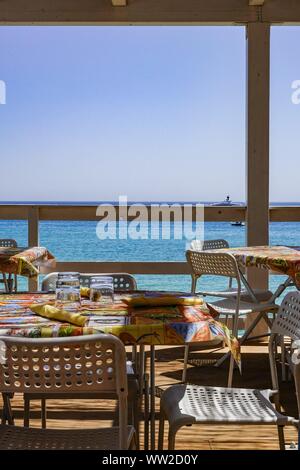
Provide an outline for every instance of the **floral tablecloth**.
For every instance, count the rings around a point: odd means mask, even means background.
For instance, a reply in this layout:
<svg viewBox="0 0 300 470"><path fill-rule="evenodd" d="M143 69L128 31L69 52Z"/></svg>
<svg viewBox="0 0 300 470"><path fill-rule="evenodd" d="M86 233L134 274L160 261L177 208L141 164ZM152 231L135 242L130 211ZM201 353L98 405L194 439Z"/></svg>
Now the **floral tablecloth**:
<svg viewBox="0 0 300 470"><path fill-rule="evenodd" d="M0 271L2 272L26 276L31 278L37 276L39 267L55 268L55 257L44 247L38 247L22 248L0 247Z"/></svg>
<svg viewBox="0 0 300 470"><path fill-rule="evenodd" d="M240 363L240 355L239 344L236 338L232 337L230 330L222 323L215 319L217 314L210 305L203 301L202 305L189 306L185 305L153 307L129 307L119 296L115 295L114 305L97 307L88 300L83 300L80 310L81 314L89 317L85 327L79 327L66 323L49 320L33 313L30 309L30 305L40 303L54 304L54 294L5 294L0 296L0 336L11 335L30 337L50 337L73 336L102 332L112 334L118 337L127 345L137 344L154 345L182 345L186 343L206 341L220 338L228 345L237 363Z"/></svg>
<svg viewBox="0 0 300 470"><path fill-rule="evenodd" d="M228 252L234 255L238 262L240 264L245 267L257 267L266 269L292 277L298 289L300 289L300 251L294 248L283 246L257 246L253 247L245 247L222 249L214 250L212 251Z"/></svg>

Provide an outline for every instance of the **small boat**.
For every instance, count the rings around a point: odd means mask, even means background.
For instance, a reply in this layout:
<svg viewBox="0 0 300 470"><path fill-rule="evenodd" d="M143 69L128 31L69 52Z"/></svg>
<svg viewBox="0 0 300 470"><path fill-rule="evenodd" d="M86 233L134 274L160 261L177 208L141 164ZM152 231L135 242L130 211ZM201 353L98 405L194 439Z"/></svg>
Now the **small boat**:
<svg viewBox="0 0 300 470"><path fill-rule="evenodd" d="M242 205L240 203L236 203L232 202L229 195L227 195L226 199L220 202L209 204L212 206L238 206Z"/></svg>
<svg viewBox="0 0 300 470"><path fill-rule="evenodd" d="M235 221L230 223L232 224L230 225L235 226L245 226L245 223L241 221Z"/></svg>

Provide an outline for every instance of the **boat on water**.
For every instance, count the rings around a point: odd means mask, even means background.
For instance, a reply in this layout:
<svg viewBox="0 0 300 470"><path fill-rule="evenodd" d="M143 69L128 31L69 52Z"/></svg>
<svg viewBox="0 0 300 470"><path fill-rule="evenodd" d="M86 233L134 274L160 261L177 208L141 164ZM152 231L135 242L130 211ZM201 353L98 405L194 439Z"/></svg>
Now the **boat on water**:
<svg viewBox="0 0 300 470"><path fill-rule="evenodd" d="M213 203L212 202L211 206L241 206L241 204L232 202L229 195L227 195L226 199L221 202ZM232 226L241 227L245 225L245 223L241 221L235 221L231 222L231 224Z"/></svg>
<svg viewBox="0 0 300 470"><path fill-rule="evenodd" d="M229 195L227 195L226 199L220 202L218 202L210 204L212 206L241 206L241 204L239 203L232 202Z"/></svg>
<svg viewBox="0 0 300 470"><path fill-rule="evenodd" d="M235 226L245 226L245 223L241 221L235 221L230 223L232 224L230 225Z"/></svg>

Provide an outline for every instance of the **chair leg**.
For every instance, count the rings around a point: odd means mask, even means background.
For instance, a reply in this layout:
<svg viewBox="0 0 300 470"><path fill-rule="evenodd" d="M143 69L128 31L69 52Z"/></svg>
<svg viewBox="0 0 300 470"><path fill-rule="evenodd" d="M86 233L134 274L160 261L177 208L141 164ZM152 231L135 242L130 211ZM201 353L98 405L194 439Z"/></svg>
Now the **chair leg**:
<svg viewBox="0 0 300 470"><path fill-rule="evenodd" d="M139 435L140 417L140 401L139 399L135 399L132 404L133 424L134 424L136 441L136 450L139 450L139 445L140 439Z"/></svg>
<svg viewBox="0 0 300 470"><path fill-rule="evenodd" d="M6 276L7 275L3 272L2 271L3 280L5 288L5 292L8 293L9 293L9 287L8 282Z"/></svg>
<svg viewBox="0 0 300 470"><path fill-rule="evenodd" d="M148 450L149 448L149 379L147 374L145 374L144 379L144 450Z"/></svg>
<svg viewBox="0 0 300 470"><path fill-rule="evenodd" d="M227 386L230 387L232 387L233 376L234 366L234 359L232 354L230 352L230 361L228 378L228 382ZM239 316L240 315L236 314L233 319L233 333L232 331L234 337L238 338L238 324Z"/></svg>
<svg viewBox="0 0 300 470"><path fill-rule="evenodd" d="M231 388L232 386L233 379L234 363L234 359L232 355L231 354L230 361L228 377L228 380L227 387Z"/></svg>
<svg viewBox="0 0 300 470"><path fill-rule="evenodd" d="M228 379L228 383L230 383L230 374L233 374L234 361L232 365L233 358L232 355L230 351L229 351L223 355L220 359L218 359L214 366L217 367L221 366L228 358L230 358L229 375ZM238 337L238 320L239 318L237 314L233 316L232 317L232 333L237 339ZM232 376L231 378L231 383L232 381ZM232 372L231 370L232 367Z"/></svg>
<svg viewBox="0 0 300 470"><path fill-rule="evenodd" d="M14 419L11 407L10 399L13 395L14 394L2 393L3 404L3 408L2 421L4 425L6 421L7 421L9 425L14 425Z"/></svg>
<svg viewBox="0 0 300 470"><path fill-rule="evenodd" d="M136 433L134 432L132 439L129 445L129 449L127 450L139 450L138 445Z"/></svg>
<svg viewBox="0 0 300 470"><path fill-rule="evenodd" d="M168 438L168 450L174 450L175 448L175 444L176 432L178 431L174 431L170 425L169 429Z"/></svg>
<svg viewBox="0 0 300 470"><path fill-rule="evenodd" d="M164 431L165 417L163 411L161 410L160 412L159 427L158 448L158 450L163 450L164 435Z"/></svg>
<svg viewBox="0 0 300 470"><path fill-rule="evenodd" d="M131 357L132 362L135 366L135 370L137 367L136 368L137 362L137 347L138 346L134 345L132 347L132 359Z"/></svg>
<svg viewBox="0 0 300 470"><path fill-rule="evenodd" d="M46 429L47 412L46 405L46 399L42 398L41 401L41 418L42 428L45 429Z"/></svg>
<svg viewBox="0 0 300 470"><path fill-rule="evenodd" d="M24 397L24 427L29 427L30 421L30 399L25 396Z"/></svg>
<svg viewBox="0 0 300 470"><path fill-rule="evenodd" d="M281 336L280 340L281 356L281 364L282 376L282 380L284 383L287 379L286 371L285 356L285 349L284 336Z"/></svg>
<svg viewBox="0 0 300 470"><path fill-rule="evenodd" d="M285 450L285 445L284 430L284 426L277 426L278 431L279 445L280 450Z"/></svg>
<svg viewBox="0 0 300 470"><path fill-rule="evenodd" d="M189 353L189 346L187 343L184 347L184 362L182 374L182 382L184 383L186 382L187 372L187 368Z"/></svg>
<svg viewBox="0 0 300 470"><path fill-rule="evenodd" d="M2 407L1 423L2 425L6 424L7 415L5 407L4 399L4 395L2 392L3 408Z"/></svg>
<svg viewBox="0 0 300 470"><path fill-rule="evenodd" d="M8 284L9 293L12 293L14 289L14 280L12 276L12 274L9 274L7 282Z"/></svg>

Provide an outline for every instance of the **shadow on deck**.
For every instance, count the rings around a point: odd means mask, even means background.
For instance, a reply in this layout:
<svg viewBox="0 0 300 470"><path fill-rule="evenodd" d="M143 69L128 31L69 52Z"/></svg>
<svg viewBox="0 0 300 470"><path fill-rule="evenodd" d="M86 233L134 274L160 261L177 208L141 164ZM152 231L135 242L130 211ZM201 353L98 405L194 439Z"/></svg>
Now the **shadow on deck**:
<svg viewBox="0 0 300 470"><path fill-rule="evenodd" d="M186 427L177 434L176 449L262 449L278 449L277 432L276 427L268 425L261 426L215 425ZM112 424L115 402L111 401L69 400L48 400L47 405L47 426L52 428L77 428L94 427ZM271 388L271 384L268 360L267 343L254 343L243 347L242 363L243 369L242 376L237 369L234 375L234 386L250 388ZM168 385L173 384L181 380L181 376L183 361L183 347L158 347L156 353L156 385L163 388ZM220 369L209 365L199 367L189 366L187 378L188 382L204 385L210 385L225 386L227 381L227 372L228 364L224 364ZM297 416L297 405L293 380L289 382L280 382L280 394L283 411L292 416ZM210 354L208 350L202 351L191 351L190 359L217 359L225 351L214 349ZM22 412L23 404L22 395L16 395L12 403L17 425L22 423L23 414ZM40 405L39 401L33 401L30 425L34 427L40 427ZM294 427L290 426L285 429L286 443L297 442L297 433ZM159 411L159 397L156 401L157 418ZM143 429L141 429L141 442L143 442Z"/></svg>

